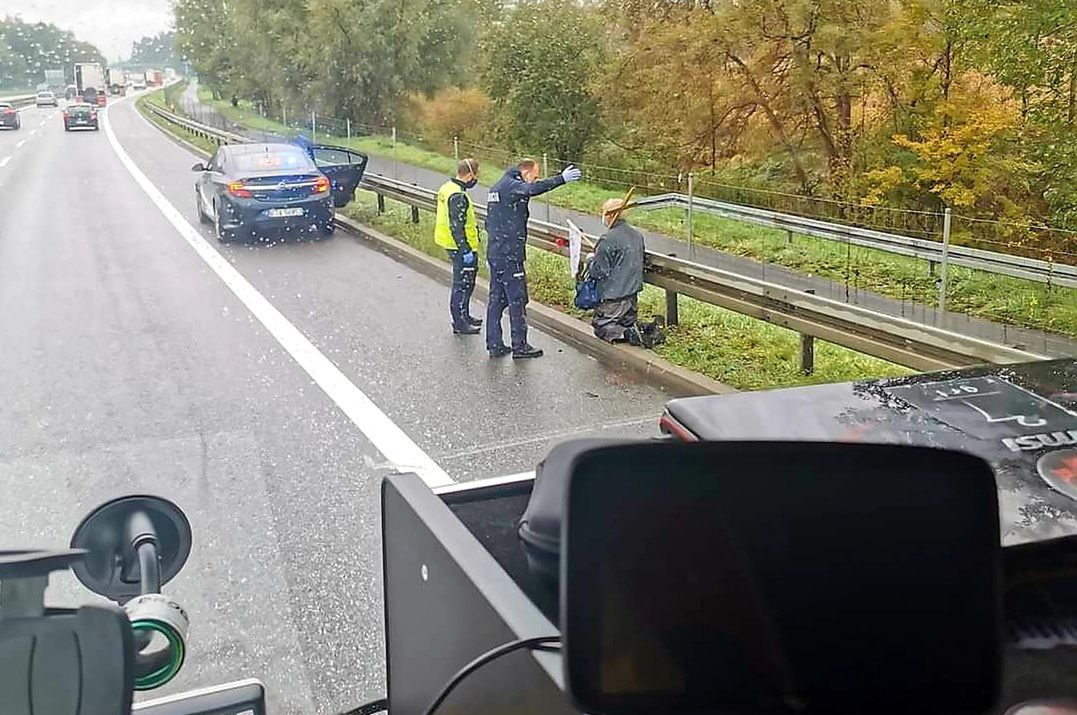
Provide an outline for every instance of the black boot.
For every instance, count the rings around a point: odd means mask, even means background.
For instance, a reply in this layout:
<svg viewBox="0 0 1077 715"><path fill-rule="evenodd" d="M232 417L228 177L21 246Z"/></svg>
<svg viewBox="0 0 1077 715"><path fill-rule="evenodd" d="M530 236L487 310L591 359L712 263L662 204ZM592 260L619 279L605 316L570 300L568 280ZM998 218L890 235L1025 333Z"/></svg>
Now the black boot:
<svg viewBox="0 0 1077 715"><path fill-rule="evenodd" d="M483 321L481 318L477 318L472 316L468 316L466 320L468 324L472 326L479 327L483 325Z"/></svg>
<svg viewBox="0 0 1077 715"><path fill-rule="evenodd" d="M524 359L541 357L544 353L543 350L535 348L529 345L526 345L520 350L513 349L512 355L513 359Z"/></svg>
<svg viewBox="0 0 1077 715"><path fill-rule="evenodd" d="M498 358L503 357L511 353L512 351L510 347L503 345L488 350L490 357L494 358Z"/></svg>
<svg viewBox="0 0 1077 715"><path fill-rule="evenodd" d="M459 335L470 335L479 334L481 331L479 327L472 325L467 325L463 326L453 326L453 333Z"/></svg>

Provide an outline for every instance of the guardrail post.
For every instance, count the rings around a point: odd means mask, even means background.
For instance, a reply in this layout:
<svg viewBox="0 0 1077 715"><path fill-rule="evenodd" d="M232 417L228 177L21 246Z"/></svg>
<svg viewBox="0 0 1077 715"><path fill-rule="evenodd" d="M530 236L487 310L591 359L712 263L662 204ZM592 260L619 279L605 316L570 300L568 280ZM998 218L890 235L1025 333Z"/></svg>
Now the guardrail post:
<svg viewBox="0 0 1077 715"><path fill-rule="evenodd" d="M787 243L792 245L793 241L793 233L790 229L788 232L787 230Z"/></svg>
<svg viewBox="0 0 1077 715"><path fill-rule="evenodd" d="M694 257L693 238L693 220L694 198L694 173L688 172L688 202L686 222L687 241L690 257Z"/></svg>
<svg viewBox="0 0 1077 715"><path fill-rule="evenodd" d="M411 208L411 222L416 224L419 223L419 210L418 206L413 205Z"/></svg>
<svg viewBox="0 0 1077 715"><path fill-rule="evenodd" d="M800 336L800 349L801 347L800 366L801 370L804 375L809 376L813 374L814 370L814 337L803 333ZM815 289L809 289L805 292L814 295Z"/></svg>
<svg viewBox="0 0 1077 715"><path fill-rule="evenodd" d="M377 204L377 211L380 215L386 212L385 204L385 199L384 195L380 194L376 194Z"/></svg>
<svg viewBox="0 0 1077 715"><path fill-rule="evenodd" d="M666 315L666 324L673 327L679 323L679 305L678 298L679 294L675 291L669 289L665 289Z"/></svg>
<svg viewBox="0 0 1077 715"><path fill-rule="evenodd" d="M398 178L398 167L396 154L397 132L395 125L391 129L391 141L394 166L394 178Z"/></svg>
<svg viewBox="0 0 1077 715"><path fill-rule="evenodd" d="M287 109L286 104L282 103L282 122L287 128Z"/></svg>
<svg viewBox="0 0 1077 715"><path fill-rule="evenodd" d="M312 142L316 142L316 114L313 110L311 113L311 138Z"/></svg>
<svg viewBox="0 0 1077 715"><path fill-rule="evenodd" d="M350 117L346 117L346 138L350 143L351 137L351 128Z"/></svg>
<svg viewBox="0 0 1077 715"><path fill-rule="evenodd" d="M458 137L454 136L453 139L453 144L454 158L458 164L460 158L459 155L459 148Z"/></svg>
<svg viewBox="0 0 1077 715"><path fill-rule="evenodd" d="M951 208L947 207L944 212L943 243L941 261L939 289L939 307L938 320L941 320L946 311L947 301L947 286L949 253L949 249L951 236L952 214Z"/></svg>

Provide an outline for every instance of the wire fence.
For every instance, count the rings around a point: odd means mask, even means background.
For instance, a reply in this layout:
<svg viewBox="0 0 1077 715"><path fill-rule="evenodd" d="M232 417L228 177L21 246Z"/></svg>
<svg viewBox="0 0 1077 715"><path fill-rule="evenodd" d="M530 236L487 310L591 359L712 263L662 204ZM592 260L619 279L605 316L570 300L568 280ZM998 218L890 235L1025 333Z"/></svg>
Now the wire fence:
<svg viewBox="0 0 1077 715"><path fill-rule="evenodd" d="M839 242L792 235L780 230L761 230L742 240L730 235L712 237L713 251L706 245L688 244L693 260L816 292L821 295L990 340L1051 354L1077 354L1077 301L1072 292L1051 285L1027 286L993 302L976 300L969 296L983 287L974 270L952 267L949 274L950 292L949 310L939 311L940 268L933 262L907 258L900 270L881 271L879 251ZM375 126L309 113L248 114L241 126L227 119L222 113L186 95L179 99L180 108L193 119L213 127L265 139L303 134L318 141L366 139L385 149L388 172L395 178L419 181L419 170L396 155L418 148L446 160L472 155L483 163L508 166L522 156L513 150L452 139L427 136L389 126ZM696 176L692 187L696 196L936 241L943 236L943 213L872 205L726 184ZM953 240L982 249L1077 265L1077 233L1060 228L953 215ZM590 182L619 190L635 186L639 194L687 193L689 175L643 171L584 162L579 164ZM663 232L671 235L669 252L685 252L684 242L675 237L687 232L687 217L677 213ZM549 204L536 216L562 224L570 215L570 211ZM547 174L559 172L568 162L539 154ZM1037 233L1054 242L1045 249L1029 239ZM1073 311L1058 308L1073 303ZM597 224L584 230L601 231Z"/></svg>
<svg viewBox="0 0 1077 715"><path fill-rule="evenodd" d="M944 214L942 210L921 210L887 206L724 183L703 174L695 174L693 183L694 195L704 198L868 229L937 241L942 241ZM415 147L446 157L471 156L506 167L520 158L521 153L510 149L479 144L459 139L419 134L387 125L374 125L308 112L290 112L280 106L271 111L256 105L253 109L265 122L261 132L265 137L297 134L346 140L362 137L377 140L391 150ZM1019 223L954 213L952 241L956 244L1077 266L1077 231L1035 222ZM619 167L588 161L575 161L538 152L534 157L542 160L544 173L552 175L571 163L579 166L592 184L619 190L635 187L638 194L688 193L688 174ZM218 128L234 130L238 127L220 113L200 103L189 101L181 106L193 118ZM251 105L246 102L242 104L249 112Z"/></svg>

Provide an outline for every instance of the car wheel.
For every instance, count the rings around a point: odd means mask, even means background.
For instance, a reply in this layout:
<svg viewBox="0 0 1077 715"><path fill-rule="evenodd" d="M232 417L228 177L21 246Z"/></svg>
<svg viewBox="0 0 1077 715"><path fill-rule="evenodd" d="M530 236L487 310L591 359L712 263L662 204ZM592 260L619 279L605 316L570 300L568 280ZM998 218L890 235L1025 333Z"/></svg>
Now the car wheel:
<svg viewBox="0 0 1077 715"><path fill-rule="evenodd" d="M235 233L224 228L222 220L222 212L218 205L214 201L214 210L215 218L214 222L215 234L219 242L223 243L227 243L233 240Z"/></svg>

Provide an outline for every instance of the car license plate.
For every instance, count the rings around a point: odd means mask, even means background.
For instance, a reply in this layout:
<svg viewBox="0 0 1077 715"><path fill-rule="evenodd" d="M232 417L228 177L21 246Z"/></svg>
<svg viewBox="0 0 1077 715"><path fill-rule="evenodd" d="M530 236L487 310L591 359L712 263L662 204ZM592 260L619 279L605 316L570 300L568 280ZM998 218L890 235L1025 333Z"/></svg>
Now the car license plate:
<svg viewBox="0 0 1077 715"><path fill-rule="evenodd" d="M295 208L284 208L270 209L266 211L266 215L270 217L276 218L300 216L304 214L304 209L297 207Z"/></svg>

